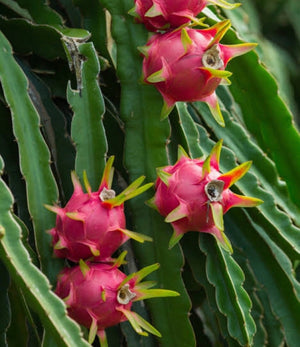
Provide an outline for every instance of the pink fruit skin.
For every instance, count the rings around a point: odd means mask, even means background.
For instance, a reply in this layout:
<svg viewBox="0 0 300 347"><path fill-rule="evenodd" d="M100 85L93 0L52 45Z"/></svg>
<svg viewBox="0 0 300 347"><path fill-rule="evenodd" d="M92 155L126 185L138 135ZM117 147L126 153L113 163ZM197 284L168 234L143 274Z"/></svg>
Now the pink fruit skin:
<svg viewBox="0 0 300 347"><path fill-rule="evenodd" d="M229 188L232 184L243 176L250 167L251 162L245 162L224 175L219 172L219 158L222 141L219 141L213 149L209 157L205 159L191 159L187 156L181 156L175 165L163 167L160 171L160 177L157 178L155 186L156 192L151 204L155 207L162 216L166 217L166 221L171 223L174 229L174 233L170 242L170 246L174 245L180 238L185 233L189 231L195 231L213 234L224 247L231 251L231 247L223 231L223 215L232 207L253 207L263 203L260 199L239 195L232 192ZM212 189L217 186L220 187L216 190ZM208 186L213 192L209 191Z"/></svg>
<svg viewBox="0 0 300 347"><path fill-rule="evenodd" d="M176 28L182 25L190 22L192 18L196 17L202 10L206 5L207 1L201 0L189 0L185 1L179 0L135 0L135 10L138 16L137 21L144 23L145 27L150 31L167 30L165 29ZM146 13L153 7L158 14L154 16Z"/></svg>
<svg viewBox="0 0 300 347"><path fill-rule="evenodd" d="M126 229L126 221L124 211L124 202L133 197L140 194L152 186L152 183L140 186L145 177L142 176L134 181L122 192L116 196L115 191L111 189L113 174L113 162L114 158L112 155L106 163L98 191L93 192L87 178L86 173L83 174L83 179L87 193L84 193L78 177L73 171L72 178L74 191L70 199L64 208L57 206L44 205L46 208L57 214L56 222L56 226L48 231L52 236L52 243L54 247L54 253L57 257L66 258L74 262L78 262L82 259L98 262L110 262L114 261L111 257L116 250L131 237L139 242L152 241L150 237L130 231Z"/></svg>
<svg viewBox="0 0 300 347"><path fill-rule="evenodd" d="M162 69L162 75L165 79L165 81L155 83L155 87L160 91L168 105L172 105L177 101L187 101L191 102L204 99L215 91L216 88L220 83L222 79L217 77L212 76L210 72L200 68L204 66L202 60L204 52L206 51L214 37L214 31L206 30L200 30L185 28L192 42L188 47L184 47L181 36L181 31L175 31L159 35L153 36L148 43L149 50L143 62L143 72L145 83L151 83L146 79L156 72ZM222 45L217 43L220 58L223 62L223 66L218 69L224 70L229 59L227 52Z"/></svg>
<svg viewBox="0 0 300 347"><path fill-rule="evenodd" d="M132 303L130 300L127 304L120 304L117 299L118 291L118 287L122 281L126 278L126 275L116 268L108 264L96 263L87 263L89 269L84 276L79 266L71 268L64 269L58 277L58 283L55 291L58 296L65 300L68 310L69 316L84 326L90 328L94 319L96 323L98 331L127 320L124 314L116 309L119 307L130 310ZM130 290L133 292L134 280L128 282Z"/></svg>
<svg viewBox="0 0 300 347"><path fill-rule="evenodd" d="M87 259L93 257L93 261L109 261L112 254L125 242L130 238L120 231L125 228L125 218L123 205L112 207L99 199L99 192L84 193L78 187L74 192L70 200L65 207L60 209L57 213L56 227L50 230L50 234L53 236L54 253L57 257L66 258L76 263L81 259ZM74 213L80 220L76 220L67 216L68 212ZM99 255L94 255L92 249L101 253Z"/></svg>
<svg viewBox="0 0 300 347"><path fill-rule="evenodd" d="M183 157L173 166L164 167L164 171L173 174L168 181L168 187L159 177L156 182L156 192L154 202L161 214L165 217L181 203L187 206L189 216L181 219L172 223L173 227L177 229L182 233L193 231L210 232L214 226L214 222L212 218L211 212L208 208L208 198L205 192L205 185L212 180L216 179L220 174L218 171L212 168L211 172L202 180L202 170L203 160L193 159ZM230 190L224 190L222 197L222 203L224 210L224 214L229 208Z"/></svg>

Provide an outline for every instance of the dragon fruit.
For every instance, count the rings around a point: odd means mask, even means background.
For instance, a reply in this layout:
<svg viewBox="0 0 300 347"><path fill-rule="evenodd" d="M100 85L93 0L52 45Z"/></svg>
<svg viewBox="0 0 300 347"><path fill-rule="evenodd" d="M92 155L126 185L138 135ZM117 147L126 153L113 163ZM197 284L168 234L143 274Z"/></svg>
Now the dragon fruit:
<svg viewBox="0 0 300 347"><path fill-rule="evenodd" d="M95 261L110 261L113 253L125 242L131 237L139 242L150 241L149 237L127 230L124 211L124 201L129 199L147 190L152 184L147 184L143 186L139 187L145 177L141 177L128 186L122 193L115 197L115 191L111 189L112 178L113 174L112 165L114 157L110 157L107 162L99 189L93 193L85 175L84 182L88 193L84 193L76 175L72 172L72 179L74 187L74 192L70 199L64 208L57 206L51 206L45 205L48 209L57 214L56 222L56 226L49 231L52 236L52 241L54 248L54 253L57 257L66 258L77 263L80 259L87 259L91 258Z"/></svg>
<svg viewBox="0 0 300 347"><path fill-rule="evenodd" d="M227 9L233 9L241 4L231 4L223 0L191 0L187 1L177 0L135 0L135 7L129 12L136 18L136 22L143 23L148 31L154 31L165 30L179 27L192 21L199 22L195 17L203 10L205 6L212 4L220 6Z"/></svg>
<svg viewBox="0 0 300 347"><path fill-rule="evenodd" d="M140 49L144 56L143 65L143 78L146 83L154 85L163 96L165 103L162 112L162 118L166 117L170 112L176 101L183 101L187 102L200 101L206 102L216 120L220 125L224 126L224 121L219 106L215 90L220 83L230 84L228 77L232 74L224 70L228 62L233 58L248 52L254 48L257 44L249 43L230 45L225 45L218 43L231 25L228 19L209 28L200 30L189 28L183 28L162 34L157 34L153 36L145 46Z"/></svg>
<svg viewBox="0 0 300 347"><path fill-rule="evenodd" d="M245 162L232 170L224 174L219 173L219 160L222 143L222 140L215 145L210 154L206 159L190 159L180 146L178 161L172 166L166 166L157 170L158 176L155 186L156 192L153 198L149 202L152 207L156 208L161 215L165 217L165 221L171 223L174 231L169 244L170 248L176 244L187 231L195 231L213 234L221 246L232 253L232 247L224 232L223 216L231 207L251 207L256 206L262 203L260 199L238 195L232 192L229 188L248 171L252 162Z"/></svg>
<svg viewBox="0 0 300 347"><path fill-rule="evenodd" d="M127 276L118 269L116 265L112 265L101 263L86 263L81 261L79 266L64 269L59 275L56 290L56 294L64 300L70 317L71 317L83 326L90 328L89 341L91 344L97 334L100 337L101 345L105 345L105 329L124 321L129 320L136 332L142 335L148 335L147 331L160 337L160 333L155 328L136 313L130 310L133 302L136 301L155 297L176 296L180 294L171 290L157 289L149 289L155 282L149 282L139 283L143 278L158 268L160 264L155 264L144 268L137 272Z"/></svg>

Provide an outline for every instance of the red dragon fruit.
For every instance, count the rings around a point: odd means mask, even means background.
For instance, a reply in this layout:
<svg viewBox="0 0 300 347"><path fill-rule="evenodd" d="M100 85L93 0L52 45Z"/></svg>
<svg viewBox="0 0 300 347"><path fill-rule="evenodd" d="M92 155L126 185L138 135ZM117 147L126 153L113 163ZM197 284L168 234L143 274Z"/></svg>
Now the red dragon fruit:
<svg viewBox="0 0 300 347"><path fill-rule="evenodd" d="M127 230L125 224L124 201L129 199L143 192L153 184L147 184L143 186L139 187L145 177L141 177L128 186L121 194L115 197L115 192L111 189L111 185L113 173L112 166L114 158L110 157L105 168L100 186L97 192L92 192L86 177L84 178L87 193L84 193L76 175L72 172L72 177L74 188L73 194L69 201L64 208L57 206L45 206L50 210L57 214L56 225L50 232L53 238L54 253L57 257L66 258L76 263L81 259L87 259L92 257L94 261L109 261L112 254L125 242L130 238L142 242L145 240L151 241L149 237Z"/></svg>
<svg viewBox="0 0 300 347"><path fill-rule="evenodd" d="M224 121L221 114L215 90L220 83L230 84L228 77L232 74L224 70L228 62L233 58L243 54L253 49L257 45L252 43L248 43L232 45L222 45L219 42L230 26L230 20L225 20L209 28L200 30L189 28L184 28L163 34L157 34L153 36L145 46L140 49L144 56L143 65L143 71L144 81L149 84L153 84L163 96L165 103L162 112L162 117L166 117L171 110L176 101L183 101L187 102L202 101L207 103L213 115L219 124L224 126Z"/></svg>
<svg viewBox="0 0 300 347"><path fill-rule="evenodd" d="M256 206L262 203L260 199L238 195L232 192L229 188L248 171L252 162L245 162L232 170L224 174L219 173L219 158L222 144L222 140L215 145L210 154L206 159L190 159L181 147L179 151L179 158L175 165L158 169L158 178L155 185L156 191L155 195L149 202L151 206L157 209L159 213L165 217L165 221L172 224L174 231L169 244L172 248L187 231L195 231L209 233L213 234L223 247L232 253L231 245L224 232L223 215L232 207L251 207Z"/></svg>
<svg viewBox="0 0 300 347"><path fill-rule="evenodd" d="M58 281L56 290L56 294L64 300L67 306L69 316L82 325L90 328L89 342L92 343L97 333L101 341L101 345L105 345L105 329L124 321L129 320L136 332L142 335L148 335L147 331L160 337L160 333L155 328L136 313L130 310L133 302L136 301L155 297L176 296L180 294L171 290L157 289L149 289L155 282L149 282L139 283L143 278L160 266L156 264L144 268L137 272L127 276L114 265L99 263L85 263L81 261L80 266L64 269L58 277Z"/></svg>
<svg viewBox="0 0 300 347"><path fill-rule="evenodd" d="M134 15L137 22L143 23L149 31L167 30L168 29L177 28L192 21L198 21L195 17L208 5L218 5L227 9L233 9L241 4L231 4L223 0L190 0L186 1L180 0L135 0L135 7L130 12L130 14Z"/></svg>

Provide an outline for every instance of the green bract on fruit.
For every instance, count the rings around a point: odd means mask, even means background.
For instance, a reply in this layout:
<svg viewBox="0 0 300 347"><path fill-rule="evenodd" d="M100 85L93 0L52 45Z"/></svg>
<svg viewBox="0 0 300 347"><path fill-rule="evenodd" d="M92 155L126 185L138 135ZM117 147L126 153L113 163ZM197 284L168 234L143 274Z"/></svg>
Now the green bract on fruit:
<svg viewBox="0 0 300 347"><path fill-rule="evenodd" d="M146 28L150 31L166 30L172 28L176 28L184 24L186 24L192 21L197 21L196 16L203 10L205 6L215 4L227 9L232 9L240 5L238 3L232 5L224 0L191 0L187 1L179 0L135 0L135 7L129 12L136 17L136 21L144 24Z"/></svg>
<svg viewBox="0 0 300 347"><path fill-rule="evenodd" d="M53 238L54 253L57 257L66 258L77 263L81 259L87 259L91 258L95 261L110 261L113 253L125 242L130 238L132 238L140 242L145 240L152 241L149 237L127 230L124 211L124 201L129 199L147 190L152 184L147 184L143 186L139 187L145 177L141 177L128 186L124 191L117 196L111 188L113 174L112 165L114 159L112 156L108 161L104 171L101 183L98 191L93 192L86 178L85 183L87 193L84 193L77 177L73 172L72 177L74 187L74 191L72 196L64 208L57 206L45 206L50 210L57 214L56 225L50 232Z"/></svg>
<svg viewBox="0 0 300 347"><path fill-rule="evenodd" d="M148 289L155 283L151 282L139 283L143 278L158 268L158 264L148 266L137 272L127 276L114 265L99 263L87 263L81 262L79 266L64 269L58 277L58 281L56 290L56 294L64 300L67 306L69 316L84 326L90 329L89 340L91 344L97 334L102 342L105 340L105 329L124 321L129 320L136 332L142 335L147 335L147 331L160 337L160 334L155 328L136 313L131 311L132 302L155 297L178 296L178 293L170 290L158 289Z"/></svg>
<svg viewBox="0 0 300 347"><path fill-rule="evenodd" d="M219 173L219 158L221 149L222 141L219 141L212 150L209 156L205 159L190 159L181 147L180 152L180 156L175 165L157 169L158 175L155 186L156 192L154 197L150 200L150 204L157 209L159 213L165 217L165 221L172 224L174 231L173 235L170 241L170 247L174 246L187 231L195 231L209 233L213 234L223 247L231 252L232 250L230 243L224 233L223 216L231 207L250 207L257 206L263 202L259 199L238 195L232 192L229 188L248 171L252 162L247 162L224 174Z"/></svg>
<svg viewBox="0 0 300 347"><path fill-rule="evenodd" d="M257 44L249 43L230 45L224 45L219 42L230 26L230 20L225 20L209 28L200 30L189 28L183 28L162 34L157 34L152 37L146 45L140 49L144 56L143 65L143 78L146 83L154 85L163 96L165 103L162 113L162 117L166 117L171 110L176 101L182 101L189 102L198 101L202 101L207 103L212 113L216 120L220 125L224 126L224 121L221 114L217 98L215 91L218 85L222 83L230 84L228 77L232 74L225 70L226 66L231 59L235 57L246 53L253 49Z"/></svg>

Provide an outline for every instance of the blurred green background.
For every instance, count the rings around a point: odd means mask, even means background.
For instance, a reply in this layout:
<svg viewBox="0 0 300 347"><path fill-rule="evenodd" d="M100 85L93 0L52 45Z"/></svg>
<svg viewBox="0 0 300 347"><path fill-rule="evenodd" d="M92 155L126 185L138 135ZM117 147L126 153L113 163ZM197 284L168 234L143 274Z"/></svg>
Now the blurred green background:
<svg viewBox="0 0 300 347"><path fill-rule="evenodd" d="M243 0L235 2L242 2L241 8L244 13L244 22L250 24L244 28L246 35L252 35L255 40L262 44L256 49L260 54L263 61L278 80L278 84L281 95L289 105L294 115L298 128L300 124L300 47L300 0ZM231 18L234 23L238 14L237 11L226 11L226 15Z"/></svg>

